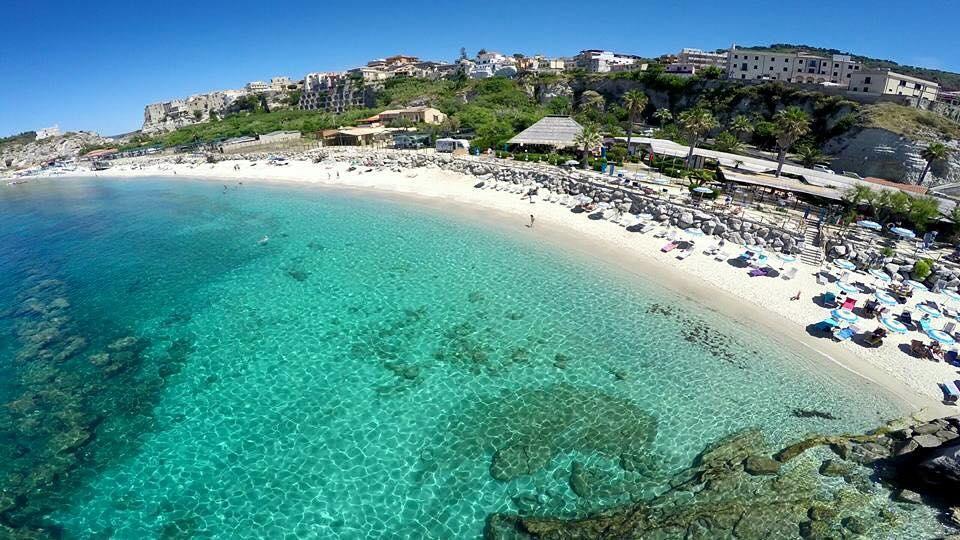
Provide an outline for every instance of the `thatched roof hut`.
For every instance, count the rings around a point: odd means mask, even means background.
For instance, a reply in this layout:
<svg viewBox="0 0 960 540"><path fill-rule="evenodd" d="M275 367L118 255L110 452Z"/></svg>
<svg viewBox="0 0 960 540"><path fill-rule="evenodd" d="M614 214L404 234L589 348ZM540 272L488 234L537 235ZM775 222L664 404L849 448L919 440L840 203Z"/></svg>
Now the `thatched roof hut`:
<svg viewBox="0 0 960 540"><path fill-rule="evenodd" d="M583 131L583 127L569 116L546 116L529 127L508 141L510 145L538 146L551 147L556 149L572 147L576 147L575 138Z"/></svg>

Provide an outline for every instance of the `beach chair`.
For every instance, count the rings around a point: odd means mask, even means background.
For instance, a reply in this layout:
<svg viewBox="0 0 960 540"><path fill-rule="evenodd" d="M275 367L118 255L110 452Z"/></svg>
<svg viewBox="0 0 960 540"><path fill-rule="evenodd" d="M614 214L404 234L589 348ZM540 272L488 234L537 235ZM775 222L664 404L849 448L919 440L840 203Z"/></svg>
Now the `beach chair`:
<svg viewBox="0 0 960 540"><path fill-rule="evenodd" d="M767 275L769 271L765 268L761 267L762 268L755 268L750 271L749 274L752 277L762 277Z"/></svg>
<svg viewBox="0 0 960 540"><path fill-rule="evenodd" d="M960 362L960 358L958 358L958 351L954 350L949 350L944 353L944 361L952 365L956 365Z"/></svg>
<svg viewBox="0 0 960 540"><path fill-rule="evenodd" d="M926 345L922 341L918 340L912 340L910 347L911 354L919 358L926 359L930 357L930 353Z"/></svg>
<svg viewBox="0 0 960 540"><path fill-rule="evenodd" d="M960 396L960 390L958 390L955 382L948 381L943 383L937 383L944 395L943 403L947 404L956 404Z"/></svg>
<svg viewBox="0 0 960 540"><path fill-rule="evenodd" d="M836 307L836 295L831 292L824 292L822 296L822 304L826 307Z"/></svg>
<svg viewBox="0 0 960 540"><path fill-rule="evenodd" d="M848 297L843 303L841 307L841 309L852 311L856 305L856 299Z"/></svg>
<svg viewBox="0 0 960 540"><path fill-rule="evenodd" d="M671 251L675 249L676 248L678 244L675 242L671 241L664 245L661 249L661 251L666 253Z"/></svg>
<svg viewBox="0 0 960 540"><path fill-rule="evenodd" d="M799 270L795 267L790 267L782 273L782 278L786 280L792 280L796 275L798 271Z"/></svg>
<svg viewBox="0 0 960 540"><path fill-rule="evenodd" d="M828 281L826 276L821 272L819 272L818 271L816 280L819 285L827 285Z"/></svg>
<svg viewBox="0 0 960 540"><path fill-rule="evenodd" d="M729 253L724 249L720 249L722 250L718 250L714 256L714 259L718 261L725 261L729 259Z"/></svg>
<svg viewBox="0 0 960 540"><path fill-rule="evenodd" d="M838 341L846 341L851 340L855 333L853 329L848 327L849 328L838 328L833 331L834 338Z"/></svg>
<svg viewBox="0 0 960 540"><path fill-rule="evenodd" d="M715 243L710 246L706 249L704 250L704 254L708 255L712 255L718 251L719 249L719 245Z"/></svg>
<svg viewBox="0 0 960 540"><path fill-rule="evenodd" d="M956 323L951 321L945 324L942 330L944 332L951 336L953 336L956 328Z"/></svg>
<svg viewBox="0 0 960 540"><path fill-rule="evenodd" d="M682 260L683 260L689 257L694 251L694 246L693 248L692 246L688 248L683 250L677 255L677 259Z"/></svg>
<svg viewBox="0 0 960 540"><path fill-rule="evenodd" d="M915 326L912 319L912 314L909 310L905 309L899 317L899 320L905 325L909 327Z"/></svg>
<svg viewBox="0 0 960 540"><path fill-rule="evenodd" d="M843 271L840 275L838 279L843 282L847 282L850 275L850 271Z"/></svg>
<svg viewBox="0 0 960 540"><path fill-rule="evenodd" d="M813 328L816 331L824 333L828 333L832 332L834 328L838 326L838 322L831 317L829 317L815 324Z"/></svg>

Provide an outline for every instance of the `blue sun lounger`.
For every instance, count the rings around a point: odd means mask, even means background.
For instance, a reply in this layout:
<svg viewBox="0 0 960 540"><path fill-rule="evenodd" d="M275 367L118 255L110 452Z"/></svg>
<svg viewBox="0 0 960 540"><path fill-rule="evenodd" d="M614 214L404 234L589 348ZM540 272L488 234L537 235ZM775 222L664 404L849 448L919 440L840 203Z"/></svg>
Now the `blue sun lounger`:
<svg viewBox="0 0 960 540"><path fill-rule="evenodd" d="M944 403L956 403L960 397L960 392L954 382L949 381L938 384L943 392L944 394Z"/></svg>
<svg viewBox="0 0 960 540"><path fill-rule="evenodd" d="M834 333L834 337L839 341L844 341L851 340L855 333L850 327L840 329Z"/></svg>

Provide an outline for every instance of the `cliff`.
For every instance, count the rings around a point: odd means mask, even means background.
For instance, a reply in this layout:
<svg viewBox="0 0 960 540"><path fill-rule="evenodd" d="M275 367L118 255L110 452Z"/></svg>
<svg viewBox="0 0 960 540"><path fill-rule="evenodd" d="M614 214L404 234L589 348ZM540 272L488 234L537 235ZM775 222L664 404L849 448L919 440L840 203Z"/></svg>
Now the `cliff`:
<svg viewBox="0 0 960 540"><path fill-rule="evenodd" d="M13 141L0 145L0 171L21 169L46 163L52 161L77 157L82 148L108 144L109 141L94 132L70 132L66 134L37 141Z"/></svg>

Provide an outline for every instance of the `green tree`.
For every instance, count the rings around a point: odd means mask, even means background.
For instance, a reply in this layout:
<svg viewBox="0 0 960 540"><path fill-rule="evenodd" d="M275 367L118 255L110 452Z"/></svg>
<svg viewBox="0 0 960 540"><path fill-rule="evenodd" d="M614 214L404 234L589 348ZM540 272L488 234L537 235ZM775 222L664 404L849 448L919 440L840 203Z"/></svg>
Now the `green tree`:
<svg viewBox="0 0 960 540"><path fill-rule="evenodd" d="M633 127L639 115L647 105L649 100L646 94L639 90L635 89L625 93L623 97L623 105L627 112L627 147L629 151L632 136Z"/></svg>
<svg viewBox="0 0 960 540"><path fill-rule="evenodd" d="M586 169L588 165L588 159L589 153L595 150L602 144L603 138L597 125L593 123L584 125L582 131L575 137L574 142L582 153L581 160L582 168Z"/></svg>
<svg viewBox="0 0 960 540"><path fill-rule="evenodd" d="M653 117L658 120L661 127L665 125L669 122L673 120L673 114L668 108L662 108L657 110L653 113Z"/></svg>
<svg viewBox="0 0 960 540"><path fill-rule="evenodd" d="M820 149L810 144L804 144L797 147L796 152L796 156L804 166L810 168L818 164L825 164L831 159L821 152Z"/></svg>
<svg viewBox="0 0 960 540"><path fill-rule="evenodd" d="M737 115L730 124L728 130L742 140L744 136L753 133L754 127L749 118L743 115Z"/></svg>
<svg viewBox="0 0 960 540"><path fill-rule="evenodd" d="M925 231L928 223L936 219L940 216L939 204L936 198L928 196L916 197L911 198L909 204L908 217L918 232Z"/></svg>
<svg viewBox="0 0 960 540"><path fill-rule="evenodd" d="M711 113L706 109L695 107L680 114L678 118L681 128L689 142L690 147L686 162L688 169L691 165L693 160L695 149L702 139L708 132L717 127L718 123Z"/></svg>
<svg viewBox="0 0 960 540"><path fill-rule="evenodd" d="M917 184L922 185L933 163L939 161L946 160L950 153L950 149L941 143L932 143L921 151L920 155L926 162L918 180Z"/></svg>
<svg viewBox="0 0 960 540"><path fill-rule="evenodd" d="M595 91L591 90L586 90L581 94L580 103L580 110L585 111L593 110L596 111L602 111L605 105L605 101L602 95Z"/></svg>
<svg viewBox="0 0 960 540"><path fill-rule="evenodd" d="M697 75L702 78L708 80L715 80L719 79L723 75L723 71L717 66L708 66L698 71Z"/></svg>
<svg viewBox="0 0 960 540"><path fill-rule="evenodd" d="M877 198L877 192L865 184L858 183L847 190L842 197L843 201L847 202L849 206L856 207L864 203L871 204Z"/></svg>
<svg viewBox="0 0 960 540"><path fill-rule="evenodd" d="M555 115L569 115L571 111L571 103L569 98L565 96L555 96L546 104L546 108L549 113Z"/></svg>
<svg viewBox="0 0 960 540"><path fill-rule="evenodd" d="M732 153L737 153L741 151L743 147L743 143L738 138L728 131L723 131L716 136L714 140L714 149L718 151Z"/></svg>
<svg viewBox="0 0 960 540"><path fill-rule="evenodd" d="M795 142L810 131L810 119L808 114L798 107L795 106L779 111L775 117L776 133L778 152L778 165L776 173L776 177L780 178L787 153Z"/></svg>

